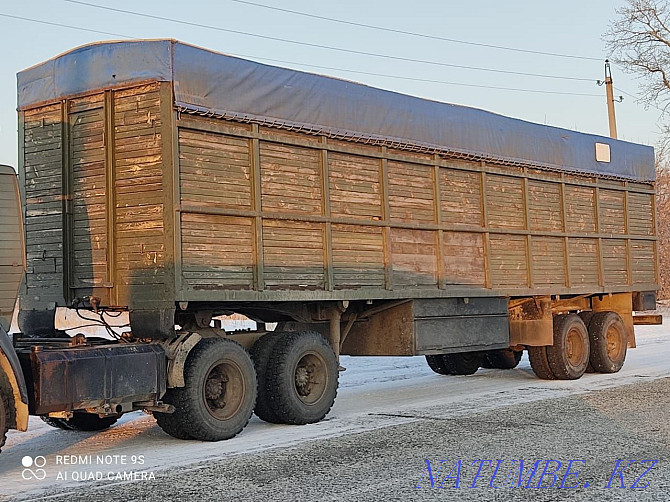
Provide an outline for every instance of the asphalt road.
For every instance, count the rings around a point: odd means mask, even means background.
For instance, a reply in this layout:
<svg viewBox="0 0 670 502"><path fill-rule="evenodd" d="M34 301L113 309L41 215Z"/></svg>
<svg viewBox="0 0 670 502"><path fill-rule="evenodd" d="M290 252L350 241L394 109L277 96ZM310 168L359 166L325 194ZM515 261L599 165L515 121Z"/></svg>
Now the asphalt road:
<svg viewBox="0 0 670 502"><path fill-rule="evenodd" d="M542 400L480 413L475 409L469 414L453 418L445 417L440 407L425 409L410 423L284 448L212 461L159 473L154 481L139 481L91 490L69 490L50 499L70 502L96 500L136 500L163 501L167 499L237 501L245 500L282 501L377 501L450 500L563 501L593 500L668 501L670 497L670 379L665 378L568 397ZM519 483L519 459L524 460L524 479ZM547 476L539 480L548 460L560 461L550 463ZM618 467L621 474L613 474L618 460L627 460ZM496 476L492 478L498 459L502 461ZM432 484L426 465L427 460L431 462ZM473 489L473 481L481 463L482 467ZM552 489L553 474L557 470L557 477ZM570 473L579 472L565 476L571 459ZM537 470L530 476L537 460Z"/></svg>
<svg viewBox="0 0 670 502"><path fill-rule="evenodd" d="M515 370L482 370L468 377L446 377L433 374L421 358L342 358L348 370L341 375L338 399L326 421L302 427L267 424L254 417L247 428L232 440L216 443L174 440L161 431L150 416L140 413L125 415L114 428L98 433L77 433L53 429L32 417L29 433L11 432L0 456L0 500L189 500L325 501L330 500L552 500L670 500L669 469L670 339L667 325L638 329L638 347L630 351L622 371L613 375L587 374L575 381L541 381L533 375L526 357ZM612 477L617 461L626 459L625 469ZM30 457L34 465L24 468L25 457ZM520 460L524 460L522 478L519 482ZM635 484L635 479L649 467L649 471Z"/></svg>

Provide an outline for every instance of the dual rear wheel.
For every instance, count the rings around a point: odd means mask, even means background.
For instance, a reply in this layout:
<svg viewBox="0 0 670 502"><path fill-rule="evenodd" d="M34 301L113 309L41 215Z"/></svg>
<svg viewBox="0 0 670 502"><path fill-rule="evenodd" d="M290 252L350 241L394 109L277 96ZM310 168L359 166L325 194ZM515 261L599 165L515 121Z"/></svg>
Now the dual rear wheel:
<svg viewBox="0 0 670 502"><path fill-rule="evenodd" d="M533 370L539 378L546 379L572 380L579 378L586 372L591 370L604 373L614 373L620 370L624 363L627 347L627 340L625 327L620 316L614 312L586 312L581 314L563 314L554 316L553 341L552 346L528 347L529 359Z"/></svg>
<svg viewBox="0 0 670 502"><path fill-rule="evenodd" d="M272 423L294 424L298 425L318 422L324 418L330 410L337 394L338 378L338 366L337 359L329 343L318 333L306 331L298 332L279 332L267 334L258 340L252 349L251 356L254 362L258 379L258 397L255 409L256 415L263 420Z"/></svg>
<svg viewBox="0 0 670 502"><path fill-rule="evenodd" d="M185 387L169 389L162 401L175 407L175 413L154 412L157 423L164 431L175 438L214 441L228 439L238 434L245 427L254 411L263 420L274 423L303 424L318 422L330 411L336 395L338 380L338 366L336 356L328 343L320 334L313 332L272 332L260 338L249 353L237 343L228 339L204 339L189 353L184 370Z"/></svg>

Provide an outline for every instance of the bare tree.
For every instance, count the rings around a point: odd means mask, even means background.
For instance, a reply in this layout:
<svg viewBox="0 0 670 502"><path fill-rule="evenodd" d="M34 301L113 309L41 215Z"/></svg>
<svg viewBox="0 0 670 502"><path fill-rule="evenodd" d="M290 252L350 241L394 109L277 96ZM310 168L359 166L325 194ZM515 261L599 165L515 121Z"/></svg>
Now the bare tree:
<svg viewBox="0 0 670 502"><path fill-rule="evenodd" d="M656 204L657 222L659 265L661 289L658 294L659 299L670 299L670 163L666 154L667 150L665 147L661 147L657 149L656 166L657 173L656 186Z"/></svg>
<svg viewBox="0 0 670 502"><path fill-rule="evenodd" d="M620 66L626 71L640 77L642 94L641 101L647 105L657 106L663 111L666 119L670 113L670 5L668 0L629 0L625 6L617 10L617 18L613 21L604 37L612 61ZM670 126L663 127L664 135L656 150L656 200L659 266L661 287L658 298L670 299Z"/></svg>
<svg viewBox="0 0 670 502"><path fill-rule="evenodd" d="M628 4L617 10L617 18L613 21L604 37L612 61L620 66L626 71L641 77L643 95L641 100L648 104L656 103L665 110L670 106L670 6L667 0L628 0Z"/></svg>

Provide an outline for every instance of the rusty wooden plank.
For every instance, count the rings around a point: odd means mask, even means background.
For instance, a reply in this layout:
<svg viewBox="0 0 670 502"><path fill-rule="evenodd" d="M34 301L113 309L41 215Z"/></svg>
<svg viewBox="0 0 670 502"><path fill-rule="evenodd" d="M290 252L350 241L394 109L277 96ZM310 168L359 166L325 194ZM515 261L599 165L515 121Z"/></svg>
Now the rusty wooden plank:
<svg viewBox="0 0 670 502"><path fill-rule="evenodd" d="M480 180L481 186L480 190L481 194L481 223L484 233L484 247L485 287L490 289L492 285L490 256L491 258L491 246L488 220L487 185L487 179L486 172L482 170L480 174ZM482 167L485 168L485 164L482 160Z"/></svg>
<svg viewBox="0 0 670 502"><path fill-rule="evenodd" d="M333 244L331 214L330 182L327 138L322 136L321 141L323 148L321 149L320 164L321 188L322 214L327 220L324 226L324 244L325 286L326 290L332 291L335 287L334 278L333 253Z"/></svg>
<svg viewBox="0 0 670 502"><path fill-rule="evenodd" d="M73 299L72 289L73 283L73 270L72 255L73 247L73 212L72 193L73 187L71 157L69 150L71 127L69 117L69 102L65 99L61 104L61 130L62 158L61 162L62 176L62 189L61 193L63 197L62 210L62 236L63 258L63 294L66 302L70 303Z"/></svg>
<svg viewBox="0 0 670 502"><path fill-rule="evenodd" d="M256 137L249 142L251 161L250 167L251 171L253 210L256 214L254 221L254 289L261 291L265 289L264 272L264 253L263 230L263 219L261 215L262 208L261 191L261 167L260 140ZM258 135L259 129L257 123L252 126L252 133Z"/></svg>
<svg viewBox="0 0 670 502"><path fill-rule="evenodd" d="M103 100L104 114L104 131L103 135L105 148L105 161L103 165L105 173L105 205L104 210L107 224L105 229L107 245L106 248L106 256L107 264L106 269L105 286L114 287L115 283L117 262L116 257L115 216L116 197L114 165L115 146L114 117L114 91L108 89L104 94ZM114 305L118 305L118 297L116 287L110 293L109 302Z"/></svg>
<svg viewBox="0 0 670 502"><path fill-rule="evenodd" d="M433 169L432 173L433 177L432 181L433 185L433 210L435 217L435 223L439 226L443 224L441 202L442 200L440 182L440 167L436 164ZM443 239L443 230L439 229L436 233L437 263L437 282L438 288L444 289L446 286ZM438 156L434 154L434 160L438 161Z"/></svg>
<svg viewBox="0 0 670 502"><path fill-rule="evenodd" d="M568 220L566 208L566 195L565 191L566 187L564 181L564 174L561 172L561 180L559 194L561 207L562 221L562 232L568 232ZM565 236L564 239L564 271L563 275L564 279L564 285L569 288L571 284L570 277L571 264L570 261L570 248L569 237Z"/></svg>
<svg viewBox="0 0 670 502"><path fill-rule="evenodd" d="M380 161L380 177L382 204L382 215L384 239L384 245L383 249L384 257L385 289L389 290L393 290L393 268L391 244L390 214L389 197L388 172L388 161L386 157L388 152L386 146L382 146L381 151L382 157Z"/></svg>
<svg viewBox="0 0 670 502"><path fill-rule="evenodd" d="M533 245L533 238L530 232L527 236L525 245L526 249L527 279L528 288L534 288L534 269L532 253ZM524 177L522 180L523 210L523 215L524 227L526 230L530 230L530 208L529 201L528 178ZM524 168L524 173L526 173L526 168Z"/></svg>

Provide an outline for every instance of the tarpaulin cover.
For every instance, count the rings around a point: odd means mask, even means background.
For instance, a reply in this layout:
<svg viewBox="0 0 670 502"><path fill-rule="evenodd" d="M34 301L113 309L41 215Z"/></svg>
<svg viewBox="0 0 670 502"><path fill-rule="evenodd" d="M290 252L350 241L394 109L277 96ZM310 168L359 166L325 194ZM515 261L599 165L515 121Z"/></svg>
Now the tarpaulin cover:
<svg viewBox="0 0 670 502"><path fill-rule="evenodd" d="M594 173L634 180L649 181L654 179L654 153L651 147L514 119L482 110L409 96L339 79L271 66L221 54L173 40L166 39L104 42L81 47L18 73L18 107L23 109L69 96L151 80L173 82L176 107L188 111L198 111L228 118L304 129L322 134L467 156L472 158L584 173ZM604 143L610 146L610 163L596 161L595 143Z"/></svg>

